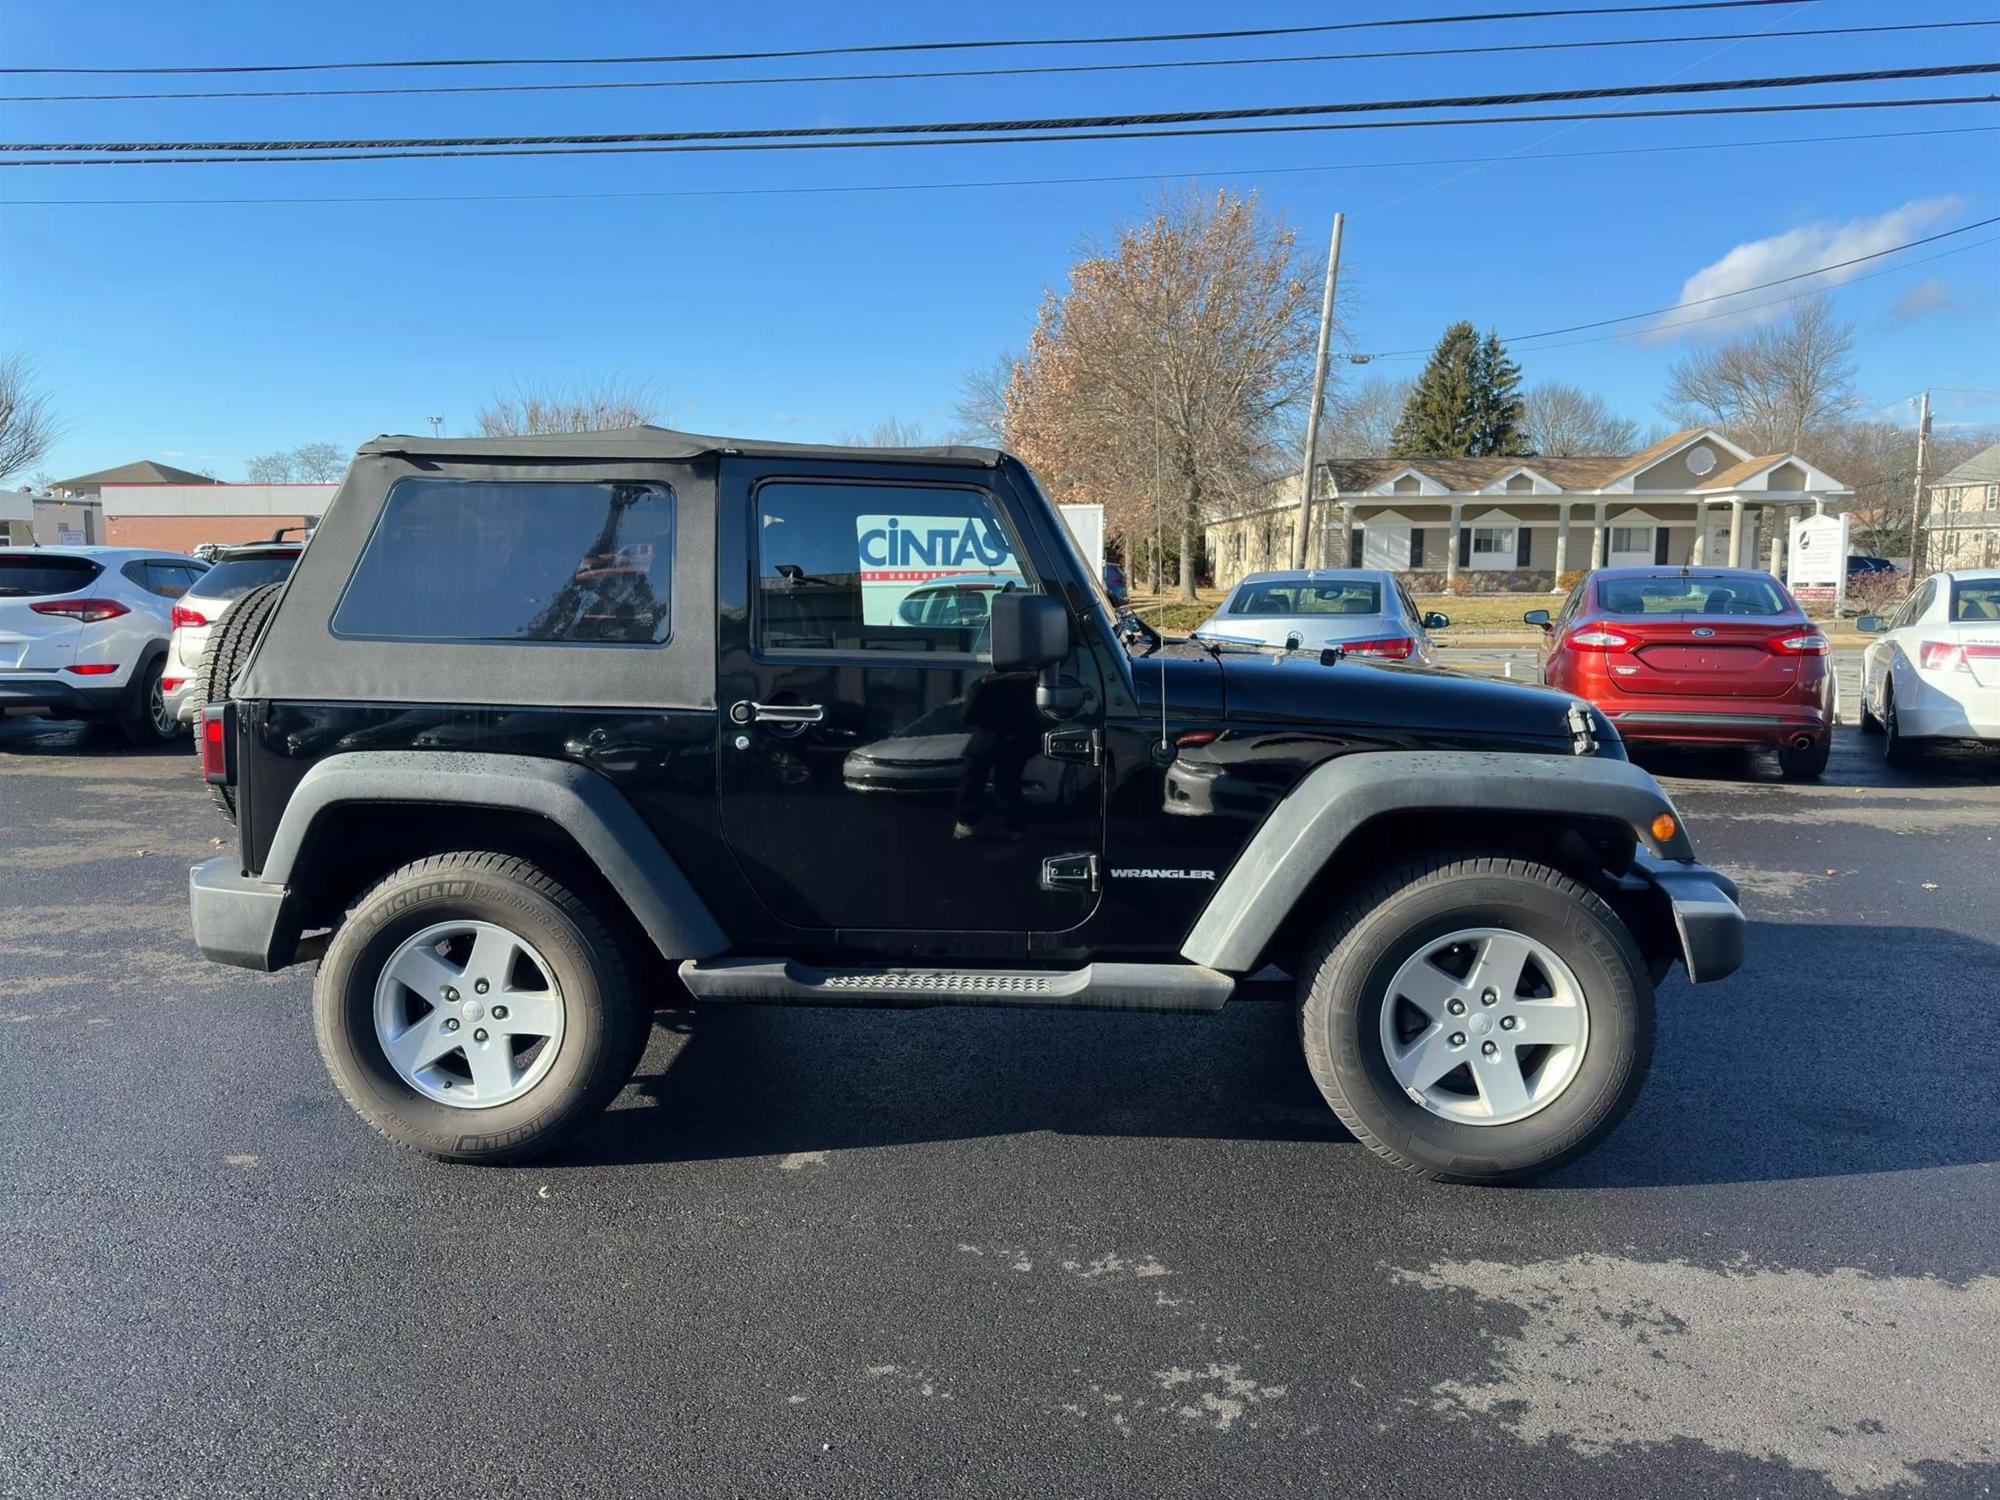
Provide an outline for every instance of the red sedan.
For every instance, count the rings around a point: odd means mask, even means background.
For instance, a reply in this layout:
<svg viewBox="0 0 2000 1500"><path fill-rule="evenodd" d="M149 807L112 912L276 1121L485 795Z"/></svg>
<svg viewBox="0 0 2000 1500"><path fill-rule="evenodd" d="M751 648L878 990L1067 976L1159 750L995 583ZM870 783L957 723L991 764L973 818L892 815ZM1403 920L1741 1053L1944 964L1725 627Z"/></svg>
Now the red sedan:
<svg viewBox="0 0 2000 1500"><path fill-rule="evenodd" d="M1655 567L1598 570L1585 577L1553 619L1547 610L1528 611L1523 620L1542 629L1541 676L1545 683L1591 702L1603 711L1627 741L1738 745L1776 750L1787 779L1816 778L1826 767L1837 710L1827 640L1781 583L1768 573L1748 569Z"/></svg>

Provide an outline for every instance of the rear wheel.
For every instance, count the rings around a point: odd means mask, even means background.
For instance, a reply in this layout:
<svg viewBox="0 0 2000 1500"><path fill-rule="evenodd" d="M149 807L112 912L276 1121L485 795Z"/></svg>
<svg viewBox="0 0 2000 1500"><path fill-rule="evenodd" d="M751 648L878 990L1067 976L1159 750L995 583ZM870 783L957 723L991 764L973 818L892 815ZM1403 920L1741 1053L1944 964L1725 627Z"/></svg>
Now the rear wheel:
<svg viewBox="0 0 2000 1500"><path fill-rule="evenodd" d="M1823 774L1829 762L1832 738L1830 734L1801 749L1788 746L1780 748L1778 755L1782 775L1788 780L1816 779Z"/></svg>
<svg viewBox="0 0 2000 1500"><path fill-rule="evenodd" d="M1330 923L1301 968L1301 1034L1308 1064L1324 1096L1344 1124L1369 1148L1406 1171L1442 1180L1498 1184L1536 1176L1586 1152L1614 1127L1637 1095L1652 1055L1653 995L1643 958L1617 915L1595 894L1546 865L1500 858L1431 858L1398 870L1360 896Z"/></svg>
<svg viewBox="0 0 2000 1500"><path fill-rule="evenodd" d="M166 701L162 683L165 660L162 656L146 667L133 685L133 700L118 718L119 726L129 742L136 746L150 746L167 742L186 732Z"/></svg>
<svg viewBox="0 0 2000 1500"><path fill-rule="evenodd" d="M525 860L493 853L455 853L422 859L389 875L362 898L330 943L314 989L315 1028L323 1058L340 1093L373 1128L400 1145L451 1161L504 1165L544 1154L598 1115L636 1066L648 1020L636 1006L618 944L578 896Z"/></svg>
<svg viewBox="0 0 2000 1500"><path fill-rule="evenodd" d="M1889 765L1901 769L1909 769L1921 763L1924 746L1923 741L1910 738L1902 734L1894 697L1893 684L1885 682L1883 692L1883 709L1882 716L1884 761Z"/></svg>
<svg viewBox="0 0 2000 1500"><path fill-rule="evenodd" d="M226 612L220 622L212 628L200 668L201 705L228 700L233 682L282 592L283 583L271 583L248 591ZM236 815L233 786L209 784L211 799L232 823Z"/></svg>

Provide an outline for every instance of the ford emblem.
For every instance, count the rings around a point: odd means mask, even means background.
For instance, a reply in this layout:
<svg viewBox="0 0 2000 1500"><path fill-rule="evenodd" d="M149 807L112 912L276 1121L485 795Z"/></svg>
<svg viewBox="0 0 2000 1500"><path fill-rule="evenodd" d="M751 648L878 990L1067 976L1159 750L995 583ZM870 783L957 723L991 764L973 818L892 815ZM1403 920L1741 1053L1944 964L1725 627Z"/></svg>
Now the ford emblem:
<svg viewBox="0 0 2000 1500"><path fill-rule="evenodd" d="M1692 631L1693 636L1699 638L1706 638L1714 636L1715 632L1713 628L1707 627L1695 627Z"/></svg>

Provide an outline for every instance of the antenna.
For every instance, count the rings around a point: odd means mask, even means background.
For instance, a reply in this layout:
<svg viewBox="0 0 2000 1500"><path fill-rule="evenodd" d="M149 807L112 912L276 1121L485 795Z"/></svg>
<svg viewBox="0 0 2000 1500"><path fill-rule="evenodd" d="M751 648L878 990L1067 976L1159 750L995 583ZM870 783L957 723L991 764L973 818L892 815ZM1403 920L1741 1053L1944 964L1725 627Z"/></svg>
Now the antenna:
<svg viewBox="0 0 2000 1500"><path fill-rule="evenodd" d="M1161 505L1161 454L1159 436L1159 403L1157 362L1153 372L1153 442L1155 453L1154 505L1157 529L1156 550L1160 553L1157 569L1163 588L1165 583L1164 550L1164 536ZM1172 756L1168 736L1168 694L1165 650L1166 640L1166 607L1164 591L1159 603L1159 684L1161 731L1157 754L1163 763ZM1183 567L1189 567L1189 560L1183 557Z"/></svg>

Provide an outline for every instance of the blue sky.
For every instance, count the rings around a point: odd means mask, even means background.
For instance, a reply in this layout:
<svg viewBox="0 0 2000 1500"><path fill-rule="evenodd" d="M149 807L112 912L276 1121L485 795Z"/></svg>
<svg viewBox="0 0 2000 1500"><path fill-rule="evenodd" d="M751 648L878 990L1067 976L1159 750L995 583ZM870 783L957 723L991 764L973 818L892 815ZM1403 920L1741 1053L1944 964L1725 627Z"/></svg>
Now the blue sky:
<svg viewBox="0 0 2000 1500"><path fill-rule="evenodd" d="M351 446L381 431L461 430L495 390L616 373L652 384L675 424L706 431L827 440L893 415L943 434L965 370L1025 341L1042 288L1060 282L1081 244L1142 213L1167 173L1256 190L1318 242L1334 208L1349 213L1342 291L1355 348L1426 347L1458 317L1510 335L1664 306L2000 213L2000 132L1611 156L1559 153L2000 125L2000 107L1988 106L1680 120L859 151L0 170L0 350L34 357L68 422L45 466L56 477L149 456L239 479L249 455L316 440ZM650 130L1233 107L1911 66L2000 59L2000 27L1889 36L1767 39L1562 52L1032 77L460 96L0 104L4 140L288 138ZM518 54L675 52L1298 24L1492 7L1434 3L1077 5L1021 0L1007 7L878 4L301 6L4 1L0 6L0 66L147 65ZM1427 27L1232 42L842 58L776 63L138 79L0 78L0 93L658 78L1144 60L1715 33L1993 17L1979 4L1821 0L1740 10ZM1858 326L1863 394L1887 418L1930 385L1941 422L2000 422L2000 243L1905 266L1914 258L2000 235L2000 225L1865 267L1834 298ZM1529 378L1579 382L1649 427L1669 360L1739 321L1725 317L1686 330L1514 351ZM1845 97L1993 92L1989 77L1849 86ZM408 198L398 202L193 203L188 199Z"/></svg>

